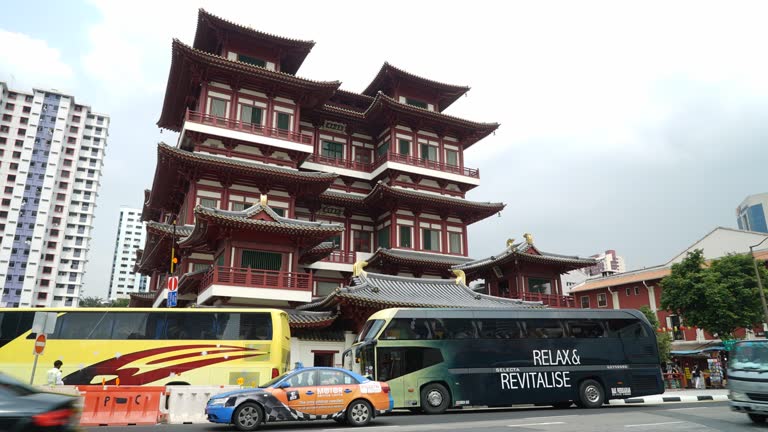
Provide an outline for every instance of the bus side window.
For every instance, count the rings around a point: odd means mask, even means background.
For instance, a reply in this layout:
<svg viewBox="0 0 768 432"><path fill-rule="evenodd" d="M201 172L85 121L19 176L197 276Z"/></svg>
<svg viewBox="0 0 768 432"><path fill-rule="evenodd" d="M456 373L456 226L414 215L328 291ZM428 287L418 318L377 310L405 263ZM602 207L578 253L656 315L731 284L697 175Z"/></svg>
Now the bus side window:
<svg viewBox="0 0 768 432"><path fill-rule="evenodd" d="M568 336L575 338L599 338L606 337L606 330L602 321L592 320L566 320L565 322L568 329Z"/></svg>
<svg viewBox="0 0 768 432"><path fill-rule="evenodd" d="M635 339L649 336L644 325L639 320L623 319L613 319L608 321L609 331L609 335L613 337L619 337L625 339Z"/></svg>
<svg viewBox="0 0 768 432"><path fill-rule="evenodd" d="M240 340L272 340L272 330L271 315L264 313L240 313Z"/></svg>
<svg viewBox="0 0 768 432"><path fill-rule="evenodd" d="M561 321L556 319L531 319L525 320L525 324L528 338L544 338L548 339L557 338L563 338L565 333Z"/></svg>
<svg viewBox="0 0 768 432"><path fill-rule="evenodd" d="M69 312L57 318L56 325L54 332L50 337L52 339L100 339L102 340L111 338L112 326L113 323L110 314L101 312Z"/></svg>

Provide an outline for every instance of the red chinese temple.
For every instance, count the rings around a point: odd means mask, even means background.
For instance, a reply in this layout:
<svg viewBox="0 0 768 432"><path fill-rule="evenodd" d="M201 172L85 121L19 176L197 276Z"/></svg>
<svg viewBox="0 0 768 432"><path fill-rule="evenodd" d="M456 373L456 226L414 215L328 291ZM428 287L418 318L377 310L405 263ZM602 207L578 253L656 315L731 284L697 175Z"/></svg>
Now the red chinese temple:
<svg viewBox="0 0 768 432"><path fill-rule="evenodd" d="M407 279L424 278L418 288L419 305L428 306L430 294L452 289L451 306L462 307L478 295L497 306L521 307L524 287L512 284L506 296L493 281L489 295L475 293L462 283L447 279L455 268L488 280L490 267L473 262L468 256L467 226L502 211L504 204L470 201L464 195L480 184L479 170L464 165L464 151L499 128L497 123L482 123L445 115L444 111L470 88L428 80L385 63L367 88L359 93L339 89L339 81L319 82L295 75L315 43L262 33L224 20L200 9L193 46L173 40L172 61L159 126L180 133L176 146L159 143L153 187L146 191L142 217L149 231L143 251L137 255L136 270L151 277L150 293L133 295L132 305L164 306L171 248L175 245L179 262L174 273L179 277L179 306L271 306L289 309L295 334L319 344L350 340L343 332L356 331L361 317L344 316L350 311L339 306L342 290L361 290L343 286L365 284L365 278L352 278L354 262L368 262L369 277L393 277L397 283L384 283L375 307L414 305L392 299L409 297ZM557 269L578 266L587 261L532 261L530 266L553 264ZM400 284L406 290L388 300L387 290ZM325 327L323 335L311 330Z"/></svg>

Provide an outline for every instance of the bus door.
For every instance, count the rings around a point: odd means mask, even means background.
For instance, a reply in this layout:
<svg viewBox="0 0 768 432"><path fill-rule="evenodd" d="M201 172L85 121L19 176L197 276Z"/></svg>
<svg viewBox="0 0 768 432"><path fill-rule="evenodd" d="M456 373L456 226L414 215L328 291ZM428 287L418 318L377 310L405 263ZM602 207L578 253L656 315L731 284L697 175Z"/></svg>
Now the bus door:
<svg viewBox="0 0 768 432"><path fill-rule="evenodd" d="M616 320L609 320L610 332L621 339L625 356L625 363L630 364L637 364L654 365L659 363L656 343L654 334L650 334L645 325L640 320L618 319Z"/></svg>
<svg viewBox="0 0 768 432"><path fill-rule="evenodd" d="M443 362L443 358L439 348L412 346L394 346L392 347L379 347L377 355L378 365L377 369L379 381L386 381L390 383L390 387L396 406L415 407L419 406L420 400L420 388L427 383L437 381L445 381L445 369L435 366Z"/></svg>

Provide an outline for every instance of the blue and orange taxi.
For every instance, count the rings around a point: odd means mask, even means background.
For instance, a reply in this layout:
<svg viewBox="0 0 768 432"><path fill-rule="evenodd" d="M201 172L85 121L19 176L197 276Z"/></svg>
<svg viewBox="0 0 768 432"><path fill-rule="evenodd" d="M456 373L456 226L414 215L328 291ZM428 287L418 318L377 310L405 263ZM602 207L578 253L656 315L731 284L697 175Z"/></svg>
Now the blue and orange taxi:
<svg viewBox="0 0 768 432"><path fill-rule="evenodd" d="M263 423L285 421L331 420L355 426L366 426L374 417L391 411L394 404L388 383L372 381L358 374L344 369L325 367L310 367L297 369L278 377L259 387L232 391L215 395L209 399L206 408L206 414L209 421L214 423L233 424L239 431L252 431L258 429Z"/></svg>

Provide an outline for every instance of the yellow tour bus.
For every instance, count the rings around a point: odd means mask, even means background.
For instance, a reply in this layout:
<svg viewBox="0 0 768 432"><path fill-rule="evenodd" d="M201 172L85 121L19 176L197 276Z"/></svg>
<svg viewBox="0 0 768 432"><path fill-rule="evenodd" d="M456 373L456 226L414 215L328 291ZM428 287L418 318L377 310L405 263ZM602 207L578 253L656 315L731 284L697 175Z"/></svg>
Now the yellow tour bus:
<svg viewBox="0 0 768 432"><path fill-rule="evenodd" d="M290 352L290 333L287 313L277 309L194 308L162 309L140 308L0 308L0 371L24 381L30 380L37 334L33 330L47 331L34 327L36 314L44 314L51 321L55 316L55 324L45 327L49 332L43 354L39 357L34 379L34 384L45 384L47 372L57 359L62 361L63 384L67 385L106 384L137 385L194 385L261 384L285 372L288 368Z"/></svg>

